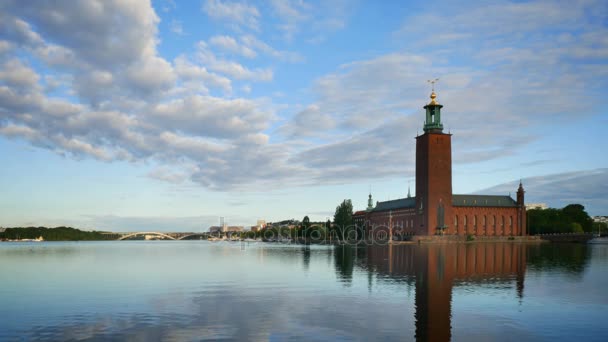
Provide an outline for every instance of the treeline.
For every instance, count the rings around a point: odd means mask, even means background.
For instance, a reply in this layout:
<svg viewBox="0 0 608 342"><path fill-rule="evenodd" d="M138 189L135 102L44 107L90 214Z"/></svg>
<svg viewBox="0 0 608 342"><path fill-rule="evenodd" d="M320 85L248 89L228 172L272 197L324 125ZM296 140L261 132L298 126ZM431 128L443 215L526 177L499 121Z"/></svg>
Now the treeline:
<svg viewBox="0 0 608 342"><path fill-rule="evenodd" d="M6 228L4 232L0 232L0 239L4 240L6 239L10 240L21 239L34 239L41 237L47 241L80 241L103 240L111 240L115 238L109 236L96 231L84 231L70 227L58 227L54 228L38 227L15 227L13 228Z"/></svg>
<svg viewBox="0 0 608 342"><path fill-rule="evenodd" d="M584 206L579 204L570 204L561 209L552 208L544 209L532 209L527 211L528 221L528 230L530 234L572 233L589 233L593 232L594 223L592 219L585 210Z"/></svg>

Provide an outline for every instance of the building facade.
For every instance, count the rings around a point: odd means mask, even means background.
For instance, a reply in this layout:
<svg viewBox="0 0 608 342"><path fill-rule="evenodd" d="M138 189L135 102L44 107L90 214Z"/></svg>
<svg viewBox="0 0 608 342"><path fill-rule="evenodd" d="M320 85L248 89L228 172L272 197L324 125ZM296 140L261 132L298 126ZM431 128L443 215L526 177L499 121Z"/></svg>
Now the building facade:
<svg viewBox="0 0 608 342"><path fill-rule="evenodd" d="M355 213L353 218L356 225L365 230L368 239L375 235L387 237L417 235L461 235L494 236L519 236L526 235L526 208L524 202L524 191L521 181L514 200L511 196L481 195L461 195L452 193L452 175L451 134L443 132L443 126L441 120L441 110L443 106L437 102L435 93L433 90L430 103L424 106L426 117L424 124L424 133L416 137L416 192L413 198L408 190L407 197L395 200L373 203L371 193L369 196L367 209Z"/></svg>

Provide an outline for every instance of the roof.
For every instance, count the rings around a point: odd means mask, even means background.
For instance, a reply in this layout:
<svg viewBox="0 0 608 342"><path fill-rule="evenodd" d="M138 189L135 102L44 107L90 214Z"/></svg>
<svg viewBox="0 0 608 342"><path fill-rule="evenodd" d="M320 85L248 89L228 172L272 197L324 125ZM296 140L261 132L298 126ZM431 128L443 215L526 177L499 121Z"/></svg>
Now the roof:
<svg viewBox="0 0 608 342"><path fill-rule="evenodd" d="M483 195L460 195L454 194L452 197L452 206L477 207L517 207L517 202L509 196Z"/></svg>
<svg viewBox="0 0 608 342"><path fill-rule="evenodd" d="M401 209L410 208L414 208L416 200L414 196L409 198L404 198L393 200L386 201L382 202L378 202L374 209L372 211L376 212L377 211L381 211Z"/></svg>
<svg viewBox="0 0 608 342"><path fill-rule="evenodd" d="M491 195L460 195L454 194L452 197L452 205L459 207L517 207L517 202L509 196ZM377 206L371 211L375 212L402 209L411 208L415 208L416 198L411 196L410 198L403 198L381 202L377 202ZM354 215L366 212L364 211L357 211Z"/></svg>
<svg viewBox="0 0 608 342"><path fill-rule="evenodd" d="M367 212L365 210L361 210L356 212L352 215L355 216L359 215L363 215Z"/></svg>

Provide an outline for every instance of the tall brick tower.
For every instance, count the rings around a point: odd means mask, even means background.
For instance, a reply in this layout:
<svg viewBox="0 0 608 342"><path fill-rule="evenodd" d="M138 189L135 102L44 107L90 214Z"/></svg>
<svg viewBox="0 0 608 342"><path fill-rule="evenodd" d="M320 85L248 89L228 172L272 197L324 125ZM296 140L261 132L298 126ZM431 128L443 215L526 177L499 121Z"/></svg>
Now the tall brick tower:
<svg viewBox="0 0 608 342"><path fill-rule="evenodd" d="M452 169L451 146L451 134L443 134L443 126L441 122L441 106L436 100L434 89L430 96L431 100L424 108L426 112L426 120L424 126L424 134L416 137L416 234L423 235L431 235L448 233L448 227L452 219Z"/></svg>

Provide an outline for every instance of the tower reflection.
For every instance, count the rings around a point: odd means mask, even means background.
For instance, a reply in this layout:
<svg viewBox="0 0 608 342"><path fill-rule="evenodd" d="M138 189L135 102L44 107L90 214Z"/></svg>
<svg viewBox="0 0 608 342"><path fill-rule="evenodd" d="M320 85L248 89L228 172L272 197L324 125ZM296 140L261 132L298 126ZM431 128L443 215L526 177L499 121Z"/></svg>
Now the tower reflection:
<svg viewBox="0 0 608 342"><path fill-rule="evenodd" d="M485 244L454 244L413 246L409 245L378 247L366 247L367 267L384 276L415 280L415 339L425 341L447 341L451 340L452 294L453 288L462 284L515 282L518 297L523 298L524 278L526 263L526 246L521 244L489 243Z"/></svg>

